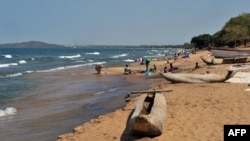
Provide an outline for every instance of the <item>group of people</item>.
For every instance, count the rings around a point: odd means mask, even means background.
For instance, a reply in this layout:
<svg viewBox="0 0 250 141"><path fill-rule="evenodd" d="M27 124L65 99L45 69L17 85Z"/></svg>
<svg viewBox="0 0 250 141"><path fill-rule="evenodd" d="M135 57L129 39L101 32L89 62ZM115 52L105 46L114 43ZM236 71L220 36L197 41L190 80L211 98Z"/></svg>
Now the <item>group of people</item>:
<svg viewBox="0 0 250 141"><path fill-rule="evenodd" d="M128 67L128 64L126 64L124 69L124 73L125 75L132 74L134 72ZM153 65L153 72L155 72L157 70L157 68L155 64ZM149 66L146 65L146 70L148 70L148 68ZM148 72L148 71L145 71ZM149 65L149 64L148 64Z"/></svg>
<svg viewBox="0 0 250 141"><path fill-rule="evenodd" d="M164 67L163 71L164 73L173 72L177 69L179 68L173 67L173 64L171 63L168 65L170 66L169 70L167 66ZM124 69L124 73L125 75L132 74L132 70L128 67L128 64L126 64ZM96 68L97 74L100 74L101 72L102 67L103 69L103 65L96 65L95 70ZM145 61L146 65L145 63L146 67L146 72L147 72L149 71L149 67L150 61L145 60L147 61ZM195 66L192 70L198 69L201 68L198 63L197 61L195 64ZM154 71L153 72L157 71L157 68L155 64L154 64L152 69L150 69L150 71Z"/></svg>
<svg viewBox="0 0 250 141"><path fill-rule="evenodd" d="M151 60L149 57L145 59L146 72L151 71L155 72L157 70L157 66L154 64L152 69L149 70L149 65L151 61ZM174 72L177 69L179 68L173 67L173 64L171 63L169 64L170 66L169 70L166 65L163 70L164 73L170 72ZM128 64L126 64L124 69L124 73L125 75L132 74L132 70L128 67ZM96 68L97 74L100 74L101 73L101 69L104 67L101 65L96 65L95 70ZM200 68L199 64L198 63L197 61L195 65L195 67L191 70L194 70ZM140 64L143 65L144 63L143 58L140 59Z"/></svg>
<svg viewBox="0 0 250 141"><path fill-rule="evenodd" d="M154 67L149 69L149 65L151 61L151 58L147 57L145 58L140 58L139 62L140 60L140 65L144 65L145 63L146 71L147 72L151 71L154 72L158 69L157 68L155 64L152 66ZM133 73L132 72L132 70L128 68L128 65L126 64L124 69L124 73L125 75Z"/></svg>
<svg viewBox="0 0 250 141"><path fill-rule="evenodd" d="M140 61L140 65L144 65L145 62L146 68L146 72L149 71L149 65L151 61L151 58L150 57L146 57L146 58L141 57L139 60Z"/></svg>
<svg viewBox="0 0 250 141"><path fill-rule="evenodd" d="M169 72L173 72L177 69L179 68L173 67L173 65L174 64L170 63L170 69L167 68L167 66L165 66L163 72L165 73ZM197 61L195 64L195 66L192 70L192 71L197 69L201 68L198 63Z"/></svg>
<svg viewBox="0 0 250 141"><path fill-rule="evenodd" d="M174 68L172 63L170 63L170 69L168 70L167 66L165 66L163 72L165 73L170 72L174 72L175 69L179 69L178 68Z"/></svg>

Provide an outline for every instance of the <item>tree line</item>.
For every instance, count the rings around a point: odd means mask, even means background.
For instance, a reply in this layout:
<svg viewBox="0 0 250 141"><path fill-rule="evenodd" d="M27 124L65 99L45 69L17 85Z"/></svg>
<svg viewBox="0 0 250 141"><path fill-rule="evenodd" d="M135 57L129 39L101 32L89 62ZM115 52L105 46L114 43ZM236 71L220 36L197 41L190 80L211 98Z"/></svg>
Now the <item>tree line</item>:
<svg viewBox="0 0 250 141"><path fill-rule="evenodd" d="M246 45L249 41L250 43L250 13L243 13L236 17L231 18L224 26L221 30L212 35L208 34L203 34L196 36L191 39L191 44L196 48L202 49L210 46L224 46L235 47L241 45L247 46Z"/></svg>

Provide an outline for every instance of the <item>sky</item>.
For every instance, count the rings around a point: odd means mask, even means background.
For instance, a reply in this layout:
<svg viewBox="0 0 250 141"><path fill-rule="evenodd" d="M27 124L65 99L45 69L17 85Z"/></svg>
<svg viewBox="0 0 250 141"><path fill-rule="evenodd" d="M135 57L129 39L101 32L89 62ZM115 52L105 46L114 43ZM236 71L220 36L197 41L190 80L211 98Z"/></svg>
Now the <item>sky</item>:
<svg viewBox="0 0 250 141"><path fill-rule="evenodd" d="M223 28L225 24L230 18L238 16L244 13L250 13L250 0L0 0L0 44L5 43L15 43L31 41L39 41L56 44L65 45L180 45L186 43L190 43L192 37L204 34L208 34L212 35Z"/></svg>

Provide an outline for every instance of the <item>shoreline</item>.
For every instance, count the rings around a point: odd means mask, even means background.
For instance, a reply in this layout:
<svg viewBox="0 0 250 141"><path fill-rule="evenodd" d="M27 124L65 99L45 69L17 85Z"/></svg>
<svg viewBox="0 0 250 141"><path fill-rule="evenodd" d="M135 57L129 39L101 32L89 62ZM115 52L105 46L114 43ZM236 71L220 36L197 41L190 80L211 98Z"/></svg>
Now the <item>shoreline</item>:
<svg viewBox="0 0 250 141"><path fill-rule="evenodd" d="M6 107L13 106L17 109L17 113L13 116L8 116L0 117L0 120L3 130L0 135L2 139L14 140L56 140L59 134L64 134L72 131L73 128L90 120L96 118L100 115L108 113L124 107L126 103L124 97L130 90L141 90L147 88L146 84L140 83L144 81L144 77L137 77L136 81L129 82L121 74L115 75L110 74L96 75L93 67L82 67L80 68L75 68L47 73L33 73L29 75L25 75L26 79L37 81L36 87L32 87L31 91L27 91L24 96L18 97L11 101L5 104L1 104L2 107ZM17 136L10 136L11 133L17 134ZM7 132L11 130L12 132Z"/></svg>
<svg viewBox="0 0 250 141"><path fill-rule="evenodd" d="M64 134L58 136L58 141L79 140L120 140L124 141L129 140L190 140L223 140L223 125L228 124L249 124L250 122L249 115L250 117L249 109L247 108L250 104L250 93L243 90L248 88L248 84L228 83L183 83L173 84L164 79L149 87L149 89L171 89L174 91L169 93L163 92L164 95L167 101L167 119L163 128L163 134L154 138L132 136L128 131L127 126L128 121L135 104L137 97L132 98L131 101L126 104L124 108L118 109L113 112L106 114L100 116L74 128L73 133ZM211 73L225 73L231 64L226 64L214 66L208 66L201 61L200 56L205 56L212 55L207 51L200 51L195 54L191 54L190 58L178 58L176 62L172 64L178 68L177 72L196 73L204 74L208 71ZM121 75L124 67L111 67L103 70L103 72L107 74L116 74ZM162 71L165 66L169 67L166 61L151 61L151 67L155 63L158 68L158 71ZM134 74L125 76L128 81L135 81L137 77L145 77L145 74L139 74ZM140 66L132 64L131 67L132 70L141 70L144 65ZM201 68L193 71L196 62L198 62ZM153 79L158 76L158 73L152 73L152 76L147 78Z"/></svg>

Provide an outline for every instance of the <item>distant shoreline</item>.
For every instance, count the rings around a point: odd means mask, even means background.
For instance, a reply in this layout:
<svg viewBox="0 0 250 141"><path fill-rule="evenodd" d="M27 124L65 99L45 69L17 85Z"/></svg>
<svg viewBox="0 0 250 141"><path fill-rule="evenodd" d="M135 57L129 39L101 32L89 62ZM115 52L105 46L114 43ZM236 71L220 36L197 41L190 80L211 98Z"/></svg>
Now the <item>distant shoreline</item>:
<svg viewBox="0 0 250 141"><path fill-rule="evenodd" d="M12 43L8 43L0 44L0 48L53 48L64 47L81 48L115 48L149 48L158 48L156 49L163 48L184 48L184 46L182 45L69 45L71 46L64 45L54 44L38 41L27 41L29 42Z"/></svg>
<svg viewBox="0 0 250 141"><path fill-rule="evenodd" d="M28 42L16 43L12 43L0 44L0 48L46 48L61 47L66 47L62 45L53 44L49 44L44 42L36 41L30 41Z"/></svg>

